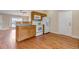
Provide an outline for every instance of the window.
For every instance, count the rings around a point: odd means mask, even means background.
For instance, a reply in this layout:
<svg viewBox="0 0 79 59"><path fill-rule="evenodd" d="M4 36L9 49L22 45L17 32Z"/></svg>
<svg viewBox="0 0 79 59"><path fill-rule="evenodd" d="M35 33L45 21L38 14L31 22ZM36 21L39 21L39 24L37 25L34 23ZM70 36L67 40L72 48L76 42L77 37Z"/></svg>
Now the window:
<svg viewBox="0 0 79 59"><path fill-rule="evenodd" d="M21 22L23 19L19 17L12 17L12 27L16 27L16 22Z"/></svg>

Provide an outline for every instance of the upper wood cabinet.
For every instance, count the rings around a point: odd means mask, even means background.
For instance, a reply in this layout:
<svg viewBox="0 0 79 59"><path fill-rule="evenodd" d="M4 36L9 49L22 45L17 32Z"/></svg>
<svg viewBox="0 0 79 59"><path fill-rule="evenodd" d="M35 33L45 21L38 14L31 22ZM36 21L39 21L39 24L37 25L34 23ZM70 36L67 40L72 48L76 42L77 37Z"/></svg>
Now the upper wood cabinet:
<svg viewBox="0 0 79 59"><path fill-rule="evenodd" d="M34 16L37 15L41 17L40 21L41 20L43 19L41 18L47 16L47 14L38 12L32 11L31 14L31 20L34 20Z"/></svg>

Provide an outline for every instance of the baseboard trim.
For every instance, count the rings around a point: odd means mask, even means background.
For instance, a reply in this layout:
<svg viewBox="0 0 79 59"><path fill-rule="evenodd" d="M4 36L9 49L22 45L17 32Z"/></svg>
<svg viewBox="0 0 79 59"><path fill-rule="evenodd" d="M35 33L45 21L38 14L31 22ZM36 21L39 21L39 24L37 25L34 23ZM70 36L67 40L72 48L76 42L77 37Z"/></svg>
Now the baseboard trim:
<svg viewBox="0 0 79 59"><path fill-rule="evenodd" d="M79 39L79 36L69 35L65 35L66 36L70 36L70 37ZM53 33L61 35L63 35L65 34L61 34L57 32L53 32ZM51 31L50 33L52 33Z"/></svg>
<svg viewBox="0 0 79 59"><path fill-rule="evenodd" d="M7 30L11 28L3 28L1 29L0 30Z"/></svg>
<svg viewBox="0 0 79 59"><path fill-rule="evenodd" d="M79 36L71 36L71 37L79 39Z"/></svg>

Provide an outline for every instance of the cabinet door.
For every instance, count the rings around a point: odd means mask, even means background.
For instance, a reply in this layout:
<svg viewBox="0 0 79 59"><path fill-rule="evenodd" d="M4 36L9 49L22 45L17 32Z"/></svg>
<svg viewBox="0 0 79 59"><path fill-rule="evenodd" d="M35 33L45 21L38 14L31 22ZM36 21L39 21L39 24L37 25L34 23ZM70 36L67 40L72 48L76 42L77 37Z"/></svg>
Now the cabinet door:
<svg viewBox="0 0 79 59"><path fill-rule="evenodd" d="M31 37L36 35L36 26L32 26L28 29L30 29L29 32L29 36Z"/></svg>
<svg viewBox="0 0 79 59"><path fill-rule="evenodd" d="M21 41L32 37L35 36L36 32L35 33L36 29L35 31L36 27L34 26L24 26L20 27L22 26L18 27L17 25L16 30L17 30L17 34L16 38L17 36L17 41Z"/></svg>
<svg viewBox="0 0 79 59"><path fill-rule="evenodd" d="M29 34L28 35L29 31L28 29L27 31L28 27L26 28L27 27L22 27L20 30L20 39L23 40L27 38L28 38Z"/></svg>

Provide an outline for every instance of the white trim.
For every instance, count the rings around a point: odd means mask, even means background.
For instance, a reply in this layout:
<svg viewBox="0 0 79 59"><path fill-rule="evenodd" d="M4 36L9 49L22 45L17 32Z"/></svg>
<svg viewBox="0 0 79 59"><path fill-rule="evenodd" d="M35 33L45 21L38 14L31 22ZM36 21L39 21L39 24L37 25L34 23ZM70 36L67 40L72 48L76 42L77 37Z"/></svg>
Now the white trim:
<svg viewBox="0 0 79 59"><path fill-rule="evenodd" d="M50 33L61 34L57 32L50 32ZM62 35L62 34L61 35Z"/></svg>
<svg viewBox="0 0 79 59"><path fill-rule="evenodd" d="M71 37L79 39L79 36L71 36Z"/></svg>
<svg viewBox="0 0 79 59"><path fill-rule="evenodd" d="M79 36L69 35L65 35L66 36L70 36L70 37L79 39ZM52 33L63 35L65 34L60 34L60 33L56 32L49 32Z"/></svg>
<svg viewBox="0 0 79 59"><path fill-rule="evenodd" d="M9 30L11 28L1 28L0 30Z"/></svg>

